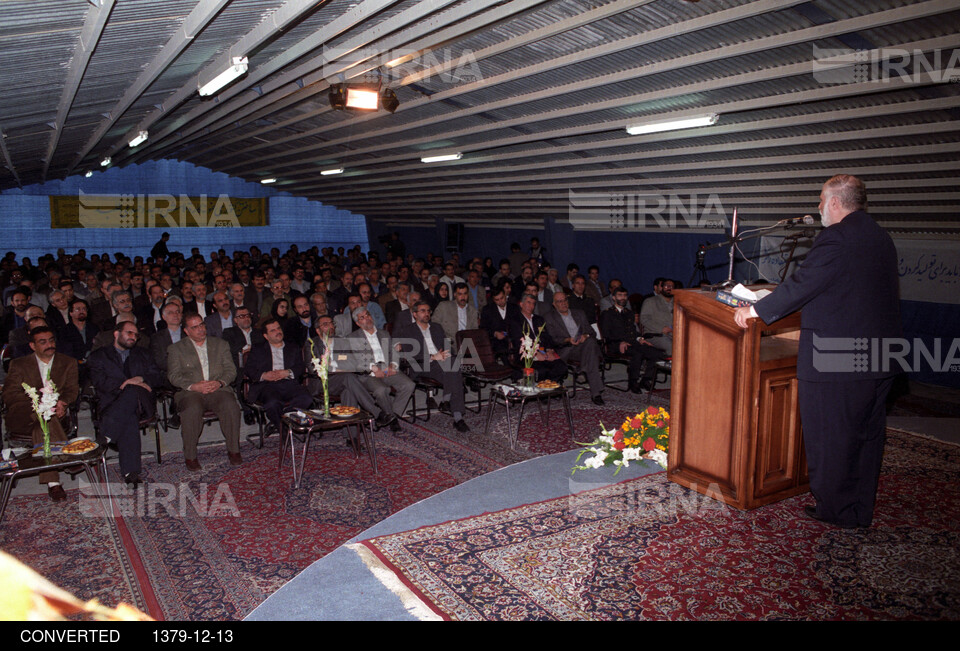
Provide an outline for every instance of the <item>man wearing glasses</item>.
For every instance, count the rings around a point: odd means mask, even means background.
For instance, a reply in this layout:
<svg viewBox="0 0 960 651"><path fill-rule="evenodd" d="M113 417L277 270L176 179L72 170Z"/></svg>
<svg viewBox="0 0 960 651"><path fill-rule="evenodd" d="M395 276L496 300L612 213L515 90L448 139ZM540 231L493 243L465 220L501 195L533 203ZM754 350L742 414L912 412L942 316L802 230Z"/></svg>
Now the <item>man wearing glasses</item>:
<svg viewBox="0 0 960 651"><path fill-rule="evenodd" d="M207 336L205 325L201 316L193 312L185 317L184 327L187 337L170 346L168 353L168 379L178 390L174 399L181 418L185 462L188 469L196 472L203 470L197 458L197 444L202 428L204 411L211 410L217 415L226 443L231 465L242 465L242 459L239 448L240 410L234 391L230 385L236 379L237 369L231 357L229 344L221 339Z"/></svg>

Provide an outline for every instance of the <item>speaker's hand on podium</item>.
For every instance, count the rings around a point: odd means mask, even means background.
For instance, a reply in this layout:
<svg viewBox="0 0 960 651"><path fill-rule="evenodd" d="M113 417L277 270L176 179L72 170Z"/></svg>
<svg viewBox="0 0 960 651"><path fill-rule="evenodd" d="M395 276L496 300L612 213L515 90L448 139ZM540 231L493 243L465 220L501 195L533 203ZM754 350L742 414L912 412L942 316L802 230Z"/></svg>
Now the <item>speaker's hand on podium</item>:
<svg viewBox="0 0 960 651"><path fill-rule="evenodd" d="M744 329L748 327L747 320L751 318L757 318L757 314L753 306L746 306L744 307L736 308L734 314L734 319L737 325Z"/></svg>

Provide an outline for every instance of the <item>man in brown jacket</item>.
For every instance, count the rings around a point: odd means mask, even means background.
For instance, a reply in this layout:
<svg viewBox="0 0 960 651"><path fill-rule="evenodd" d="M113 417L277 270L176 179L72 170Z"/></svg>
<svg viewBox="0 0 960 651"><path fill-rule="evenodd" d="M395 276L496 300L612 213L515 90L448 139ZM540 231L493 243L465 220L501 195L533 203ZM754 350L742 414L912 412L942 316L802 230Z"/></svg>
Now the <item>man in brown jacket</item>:
<svg viewBox="0 0 960 651"><path fill-rule="evenodd" d="M23 382L39 391L47 381L53 382L59 394L55 415L49 422L50 440L61 442L67 440L61 419L67 418L69 406L75 402L79 395L78 365L76 360L64 354L56 354L56 339L52 329L43 325L31 331L29 345L33 353L24 357L12 360L3 388L3 398L7 409L6 424L12 436L31 437L34 444L42 444L43 436L38 417L34 411L31 399L22 386ZM53 501L62 501L67 497L58 480L58 473L53 471L39 474L39 482L48 484L48 493Z"/></svg>

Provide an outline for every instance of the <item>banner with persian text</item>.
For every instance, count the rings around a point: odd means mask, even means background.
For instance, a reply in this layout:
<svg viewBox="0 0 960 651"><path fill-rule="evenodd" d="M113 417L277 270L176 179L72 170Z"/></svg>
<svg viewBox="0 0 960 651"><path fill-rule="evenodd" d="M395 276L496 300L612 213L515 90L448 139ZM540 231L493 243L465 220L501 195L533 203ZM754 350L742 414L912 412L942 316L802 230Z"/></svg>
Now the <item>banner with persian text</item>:
<svg viewBox="0 0 960 651"><path fill-rule="evenodd" d="M201 195L197 197L154 193L148 194L118 194L114 195L86 194L81 192L76 196L50 196L51 228L160 228L164 229L198 227L252 227L268 225L268 200L264 198L247 198L233 197L223 194L212 196Z"/></svg>
<svg viewBox="0 0 960 651"><path fill-rule="evenodd" d="M900 281L900 298L905 300L949 304L960 304L960 244L955 240L908 239L895 237L894 242L897 250ZM770 236L761 238L763 243L757 263L762 276L774 282L780 282L780 272L788 257L784 256L785 242L783 237ZM803 252L802 242L795 252L791 249L795 260L798 253Z"/></svg>

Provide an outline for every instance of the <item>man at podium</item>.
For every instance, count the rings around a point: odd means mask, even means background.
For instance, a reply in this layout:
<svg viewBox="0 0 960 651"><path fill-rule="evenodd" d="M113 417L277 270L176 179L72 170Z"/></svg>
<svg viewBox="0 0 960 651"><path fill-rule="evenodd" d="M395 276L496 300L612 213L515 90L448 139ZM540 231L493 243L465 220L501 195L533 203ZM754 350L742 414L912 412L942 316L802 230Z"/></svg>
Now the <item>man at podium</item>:
<svg viewBox="0 0 960 651"><path fill-rule="evenodd" d="M801 331L797 368L800 410L811 489L817 504L804 509L808 516L844 528L867 527L871 524L885 437L885 401L895 375L878 353L884 350L881 339L901 337L897 257L892 238L866 213L867 199L864 183L852 175L836 175L822 187L819 209L824 229L816 239L803 264L772 293L752 306L735 310L736 324L746 328L748 318L759 317L768 325L801 308Z"/></svg>

